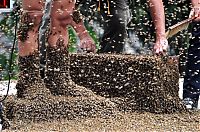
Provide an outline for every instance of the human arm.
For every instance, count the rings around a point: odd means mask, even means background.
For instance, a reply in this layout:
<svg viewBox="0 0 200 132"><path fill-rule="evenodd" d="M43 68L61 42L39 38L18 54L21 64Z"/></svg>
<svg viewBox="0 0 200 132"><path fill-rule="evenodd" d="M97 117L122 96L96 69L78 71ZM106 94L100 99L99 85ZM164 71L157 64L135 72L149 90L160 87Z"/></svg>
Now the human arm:
<svg viewBox="0 0 200 132"><path fill-rule="evenodd" d="M76 32L80 40L80 48L87 51L95 53L96 51L96 46L94 41L89 34L85 27L79 11L77 9L78 7L76 6L74 11L73 12L71 24L74 29Z"/></svg>
<svg viewBox="0 0 200 132"><path fill-rule="evenodd" d="M156 41L154 45L154 53L157 54L164 54L167 50L168 46L168 42L165 35L165 20L164 7L162 1L163 0L150 0L148 1L150 9L150 10L154 25L155 25L156 35Z"/></svg>
<svg viewBox="0 0 200 132"><path fill-rule="evenodd" d="M200 0L191 0L192 5L192 9L190 13L190 17L195 17L196 18L195 21L200 21Z"/></svg>
<svg viewBox="0 0 200 132"><path fill-rule="evenodd" d="M77 34L78 38L79 36L80 42L80 48L89 52L91 52L95 53L96 51L96 46L94 41L89 34L85 27L83 22L82 21L78 23L77 23L73 21L72 20L72 25Z"/></svg>
<svg viewBox="0 0 200 132"><path fill-rule="evenodd" d="M192 5L194 6L198 6L200 4L200 0L191 0Z"/></svg>

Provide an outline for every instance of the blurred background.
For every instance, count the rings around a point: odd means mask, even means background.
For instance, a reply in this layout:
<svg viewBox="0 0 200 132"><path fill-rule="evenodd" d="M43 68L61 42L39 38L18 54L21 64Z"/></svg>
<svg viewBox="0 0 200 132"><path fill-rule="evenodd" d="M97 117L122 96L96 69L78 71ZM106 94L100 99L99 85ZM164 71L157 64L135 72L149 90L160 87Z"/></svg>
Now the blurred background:
<svg viewBox="0 0 200 132"><path fill-rule="evenodd" d="M148 6L145 0L130 0L133 2L130 6L131 14L132 16L131 21L128 25L127 30L129 36L129 40L127 44L127 52L133 54L147 54L150 52L154 41L155 43L155 33ZM13 11L12 5L16 2L20 5L20 0L6 0L4 1L10 2L7 7L2 6L3 0L0 0L2 3L0 3L0 80L8 80L8 64L10 57L11 50L15 36L15 25L16 27L15 21L19 19L17 12ZM84 17L84 23L87 29L91 36L94 40L96 44L97 48L99 48L99 42L102 36L103 32L102 18L98 13L94 4L92 0L87 0L87 2L80 6L80 10L83 15L88 17ZM163 0L165 6L166 20L166 26L167 28L183 20L188 18L190 9L190 1L186 0ZM191 38L190 32L190 28L187 30L182 31L173 37L169 39L169 55L179 55L179 66L180 76L184 76L184 68L186 60L187 54L188 43L190 36ZM70 43L69 51L73 53L77 51L77 47L79 43L79 39L77 38L76 34L70 26L67 30L69 31ZM13 55L13 59L12 70L11 75L12 79L17 79L18 68L17 65L17 44L15 47L15 51ZM3 8L7 8L6 10L2 10Z"/></svg>

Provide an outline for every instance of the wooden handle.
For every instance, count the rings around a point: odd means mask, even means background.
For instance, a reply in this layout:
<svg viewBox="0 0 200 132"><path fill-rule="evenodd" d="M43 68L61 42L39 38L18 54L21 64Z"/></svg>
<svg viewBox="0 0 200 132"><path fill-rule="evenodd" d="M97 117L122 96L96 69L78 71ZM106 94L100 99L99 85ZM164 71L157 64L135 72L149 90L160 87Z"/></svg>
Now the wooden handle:
<svg viewBox="0 0 200 132"><path fill-rule="evenodd" d="M193 17L186 19L168 28L167 32L166 33L165 32L166 36L167 39L173 36L179 32L185 29L187 29L188 25L195 19L196 19L196 17Z"/></svg>

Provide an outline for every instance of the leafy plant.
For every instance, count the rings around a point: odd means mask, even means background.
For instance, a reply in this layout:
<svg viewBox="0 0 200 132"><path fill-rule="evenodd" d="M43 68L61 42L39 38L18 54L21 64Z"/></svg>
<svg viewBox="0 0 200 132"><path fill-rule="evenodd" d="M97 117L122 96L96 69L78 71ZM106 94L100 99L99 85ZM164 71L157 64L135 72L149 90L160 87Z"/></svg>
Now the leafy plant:
<svg viewBox="0 0 200 132"><path fill-rule="evenodd" d="M0 80L8 80L8 76L9 72L8 74L9 68L10 54L7 52L8 53L0 54L0 71L1 77L0 75ZM17 79L18 68L17 63L17 55L16 51L13 55L13 58L11 67L11 71L10 76L11 74L11 79Z"/></svg>

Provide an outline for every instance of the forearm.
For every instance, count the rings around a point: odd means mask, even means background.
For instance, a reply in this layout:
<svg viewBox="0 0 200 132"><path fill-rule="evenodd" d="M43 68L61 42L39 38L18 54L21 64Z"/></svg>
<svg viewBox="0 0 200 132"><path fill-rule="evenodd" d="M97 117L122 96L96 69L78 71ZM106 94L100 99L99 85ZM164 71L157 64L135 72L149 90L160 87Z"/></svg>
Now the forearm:
<svg viewBox="0 0 200 132"><path fill-rule="evenodd" d="M77 34L80 40L80 50L81 48L84 52L86 49L86 51L95 53L96 51L96 46L93 39L91 37L85 27L83 21L82 23L82 19L79 23L77 23L73 21L72 20L71 26L73 27Z"/></svg>
<svg viewBox="0 0 200 132"><path fill-rule="evenodd" d="M18 43L19 55L21 56L25 56L33 54L34 52L38 50L38 29L42 18L43 12L42 14L43 4L44 6L43 2L39 2L42 0L35 0L34 2L29 0L22 0L22 6L23 12L21 16L20 15L20 19L18 31Z"/></svg>
<svg viewBox="0 0 200 132"><path fill-rule="evenodd" d="M166 37L165 36L165 18L164 9L163 5L162 0L149 0L149 5L151 13L152 18L155 26L156 34L156 38Z"/></svg>
<svg viewBox="0 0 200 132"><path fill-rule="evenodd" d="M198 6L200 6L200 0L191 0L191 2L193 6L193 7Z"/></svg>
<svg viewBox="0 0 200 132"><path fill-rule="evenodd" d="M76 32L80 40L81 39L82 39L86 37L89 37L89 34L86 29L83 22L82 21L78 23L78 24L73 21L72 24L72 25L74 28L74 29Z"/></svg>

